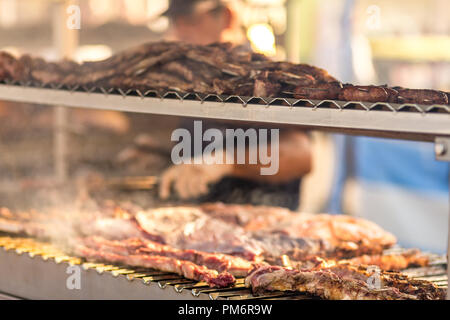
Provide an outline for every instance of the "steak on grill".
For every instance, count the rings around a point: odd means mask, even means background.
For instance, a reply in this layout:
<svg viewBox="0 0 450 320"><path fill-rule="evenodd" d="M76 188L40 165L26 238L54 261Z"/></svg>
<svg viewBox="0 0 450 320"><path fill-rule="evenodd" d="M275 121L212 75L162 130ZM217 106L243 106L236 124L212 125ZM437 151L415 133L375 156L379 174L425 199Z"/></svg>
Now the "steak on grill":
<svg viewBox="0 0 450 320"><path fill-rule="evenodd" d="M283 235L287 238L296 239L307 239L311 241L322 241L323 245L322 249L326 251L320 255L334 258L354 257L364 254L378 254L396 243L396 239L393 235L371 222L363 219L342 215L313 214L295 213L284 208L244 205L227 205L220 203L202 204L201 209L213 217L242 227L245 231L266 236L275 235ZM303 256L301 250L296 253L292 252L294 260Z"/></svg>
<svg viewBox="0 0 450 320"><path fill-rule="evenodd" d="M82 245L79 245L74 248L75 253L80 256L90 260L111 262L131 266L150 268L172 273L175 273L189 279L200 281L205 281L210 287L227 287L232 285L236 282L234 278L230 273L226 272L219 273L215 270L211 270L206 267L198 265L189 261L181 260L174 258L165 256L138 254L123 255L105 251L96 250Z"/></svg>
<svg viewBox="0 0 450 320"><path fill-rule="evenodd" d="M326 299L338 300L426 300L445 299L445 290L438 288L429 281L413 280L404 275L397 273L380 272L379 275L369 272L367 268L341 264L326 268L294 270L277 266L265 266L257 268L250 273L245 281L246 286L252 288L253 292L257 294L266 291L296 291L306 293Z"/></svg>

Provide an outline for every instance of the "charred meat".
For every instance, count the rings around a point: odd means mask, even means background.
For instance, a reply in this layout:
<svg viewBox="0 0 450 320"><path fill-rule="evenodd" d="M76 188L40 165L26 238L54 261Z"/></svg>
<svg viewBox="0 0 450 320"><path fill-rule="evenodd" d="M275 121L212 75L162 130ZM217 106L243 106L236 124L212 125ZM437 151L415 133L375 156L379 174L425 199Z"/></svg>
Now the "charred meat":
<svg viewBox="0 0 450 320"><path fill-rule="evenodd" d="M0 52L0 81L10 80L48 84L75 86L102 87L106 89L139 90L145 92L149 90L166 91L171 90L185 93L216 94L265 97L282 97L289 94L299 99L356 101L431 104L449 105L448 94L437 90L424 90L382 86L356 86L349 84L342 84L323 69L305 64L295 64L287 62L275 62L262 55L246 51L227 43L218 43L205 46L201 46L177 42L158 42L144 44L119 53L103 61L78 63L71 61L51 62L25 55L18 59L5 52Z"/></svg>
<svg viewBox="0 0 450 320"><path fill-rule="evenodd" d="M317 269L304 269L298 270L274 266L263 266L252 271L245 280L246 286L251 288L256 293L266 291L296 291L306 293L326 299L337 300L424 300L445 299L445 290L438 288L428 281L413 280L404 275L398 273L380 272L376 274L364 267L357 267L350 265L337 265L330 267Z"/></svg>

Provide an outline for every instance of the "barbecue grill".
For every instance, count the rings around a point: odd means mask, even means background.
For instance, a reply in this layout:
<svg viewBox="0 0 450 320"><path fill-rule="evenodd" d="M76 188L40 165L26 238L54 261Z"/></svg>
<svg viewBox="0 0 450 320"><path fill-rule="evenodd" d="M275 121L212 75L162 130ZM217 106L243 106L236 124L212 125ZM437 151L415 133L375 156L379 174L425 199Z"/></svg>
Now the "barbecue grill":
<svg viewBox="0 0 450 320"><path fill-rule="evenodd" d="M206 283L189 280L174 274L148 269L116 265L83 262L83 260L66 254L52 245L40 242L27 238L15 238L4 236L0 238L0 272L6 276L0 278L0 288L10 295L21 298L36 299L167 299L174 300L183 299L224 300L289 299L301 300L314 298L301 293L278 292L272 292L257 296L253 295L250 290L245 287L243 278L239 279L233 287L217 289L209 287ZM422 268L412 268L402 271L406 274L415 279L427 280L442 288L447 288L446 258L430 255L430 265ZM69 267L79 267L80 287L70 289L67 285ZM395 248L388 251L400 253L403 249Z"/></svg>
<svg viewBox="0 0 450 320"><path fill-rule="evenodd" d="M369 102L347 101L295 99L287 93L285 97L275 98L249 97L232 95L228 96L212 94L186 93L150 90L145 92L138 90L106 89L101 87L44 85L35 83L2 82L0 86L0 99L13 101L72 107L78 107L165 115L271 123L295 125L341 133L346 133L422 141L433 141L437 137L450 136L448 122L450 114L450 107L446 105L397 104L384 102L373 103Z"/></svg>
<svg viewBox="0 0 450 320"><path fill-rule="evenodd" d="M419 141L434 141L436 146L436 156L439 160L450 161L450 107L441 105L431 105L349 102L327 100L323 101L296 99L289 96L271 99L252 97L188 94L154 91L141 92L137 90L106 89L93 87L77 87L43 86L31 83L15 83L10 82L0 84L0 99L4 100L52 105L171 115L294 125L335 132L408 139ZM9 295L22 298L113 299L121 298L142 299L310 299L306 295L290 293L273 292L262 296L255 296L243 285L243 279L239 279L233 288L211 289L204 283L188 280L176 275L153 270L131 268L126 266L86 263L57 250L53 247L30 239L2 237L0 241L0 271L6 276L0 278L0 290ZM425 268L414 268L403 271L414 278L429 280L441 287L447 288L446 259L433 257L431 265ZM80 266L81 290L70 290L66 288L67 268L71 266Z"/></svg>

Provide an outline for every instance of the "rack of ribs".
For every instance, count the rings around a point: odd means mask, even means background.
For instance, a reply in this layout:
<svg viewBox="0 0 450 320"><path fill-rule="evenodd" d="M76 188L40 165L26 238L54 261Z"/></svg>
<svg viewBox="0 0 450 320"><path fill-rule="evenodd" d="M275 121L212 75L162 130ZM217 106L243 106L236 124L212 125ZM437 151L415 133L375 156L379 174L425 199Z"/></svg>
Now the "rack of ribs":
<svg viewBox="0 0 450 320"><path fill-rule="evenodd" d="M346 216L298 214L285 209L270 207L227 205L218 203L195 207L170 207L142 210L132 214L113 216L100 213L69 217L49 215L37 214L35 220L30 220L22 214L15 214L6 209L0 211L1 227L6 231L11 231L41 238L62 239L69 237L84 237L95 235L114 240L122 240L132 238L138 238L168 245L174 248L214 253L220 253L237 256L252 262L271 261L283 255L288 255L293 261L302 261L314 256L332 259L352 258L363 255L376 255L395 244L395 237L369 221Z"/></svg>
<svg viewBox="0 0 450 320"><path fill-rule="evenodd" d="M181 250L170 246L147 240L136 239L116 240L108 240L97 236L93 236L79 239L75 244L102 252L108 252L124 256L135 255L160 256L191 262L198 265L205 266L206 268L220 272L228 272L234 276L241 277L246 276L250 270L254 267L254 264L242 258L218 253L210 253L193 250Z"/></svg>
<svg viewBox="0 0 450 320"><path fill-rule="evenodd" d="M123 255L111 252L95 250L83 245L80 245L73 249L76 254L89 260L102 261L107 261L111 263L117 263L125 265L155 269L180 275L188 279L199 281L205 281L210 287L229 287L235 283L235 279L230 273L226 272L219 273L215 270L208 269L208 268L185 260L181 260L170 257L164 256L141 254L135 254Z"/></svg>
<svg viewBox="0 0 450 320"><path fill-rule="evenodd" d="M402 274L382 271L375 273L365 267L342 264L318 269L305 269L299 270L275 266L265 266L254 269L245 280L246 287L251 287L255 294L266 291L294 291L306 293L326 299L335 300L445 300L445 290L439 288L430 282L422 280L413 280Z"/></svg>

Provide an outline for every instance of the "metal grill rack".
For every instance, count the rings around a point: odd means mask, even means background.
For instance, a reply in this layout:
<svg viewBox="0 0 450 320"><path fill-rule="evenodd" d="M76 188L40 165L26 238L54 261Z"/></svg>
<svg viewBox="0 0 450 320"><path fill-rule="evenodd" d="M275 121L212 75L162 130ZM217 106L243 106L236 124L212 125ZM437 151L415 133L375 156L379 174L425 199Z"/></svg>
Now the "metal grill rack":
<svg viewBox="0 0 450 320"><path fill-rule="evenodd" d="M257 296L253 295L249 289L245 287L243 278L238 279L235 286L228 288L210 288L204 283L186 279L178 275L154 270L107 264L85 262L81 259L67 255L62 251L49 244L35 241L29 238L14 238L5 236L0 238L0 271L4 276L0 277L0 288L17 297L35 299L172 299L248 300L263 299L290 299L301 300L314 298L304 294L289 292L272 292ZM413 268L403 271L413 278L431 281L439 287L447 288L446 264L444 259L437 257L432 257L430 266L422 268ZM67 282L70 275L67 271L70 266L79 266L81 284L80 289L68 289Z"/></svg>
<svg viewBox="0 0 450 320"><path fill-rule="evenodd" d="M45 86L31 83L0 83L0 99L12 101L38 104L113 110L130 112L242 121L259 122L287 125L296 125L312 128L337 132L414 140L433 141L438 136L450 136L450 106L444 105L396 104L389 103L345 102L346 101L297 99L290 97L270 98L216 95L212 94L185 93L151 90L144 92L136 90L109 89L94 87L71 87L52 85Z"/></svg>

